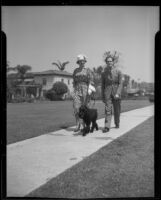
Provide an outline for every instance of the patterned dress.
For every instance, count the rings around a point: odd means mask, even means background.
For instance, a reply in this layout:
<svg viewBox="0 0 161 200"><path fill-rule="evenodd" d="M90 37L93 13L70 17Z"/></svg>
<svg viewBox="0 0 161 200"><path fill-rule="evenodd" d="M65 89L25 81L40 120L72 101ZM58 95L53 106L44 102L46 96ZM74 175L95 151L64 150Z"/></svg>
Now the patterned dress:
<svg viewBox="0 0 161 200"><path fill-rule="evenodd" d="M82 70L78 68L76 68L73 73L73 85L74 89L73 96L73 100L74 114L77 115L78 113L79 108L82 104L86 104L86 106L89 102L90 96L89 98L88 91L88 87L90 83L93 83L93 80L91 70L87 68L83 68Z"/></svg>

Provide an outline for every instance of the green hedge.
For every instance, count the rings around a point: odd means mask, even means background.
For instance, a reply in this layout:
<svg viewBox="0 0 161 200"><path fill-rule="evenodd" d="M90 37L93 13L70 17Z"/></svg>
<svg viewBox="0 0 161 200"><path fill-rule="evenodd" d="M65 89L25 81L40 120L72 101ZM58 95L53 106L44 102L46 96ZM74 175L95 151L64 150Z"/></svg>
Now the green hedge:
<svg viewBox="0 0 161 200"><path fill-rule="evenodd" d="M68 88L66 84L62 82L58 81L59 82L55 82L52 89L57 95L62 95L68 92Z"/></svg>
<svg viewBox="0 0 161 200"><path fill-rule="evenodd" d="M15 98L9 101L9 103L21 103L25 102L32 103L35 101L33 98L27 97L15 97Z"/></svg>
<svg viewBox="0 0 161 200"><path fill-rule="evenodd" d="M62 95L57 95L55 91L51 90L48 90L45 95L45 97L51 101L54 101L63 100L62 97Z"/></svg>

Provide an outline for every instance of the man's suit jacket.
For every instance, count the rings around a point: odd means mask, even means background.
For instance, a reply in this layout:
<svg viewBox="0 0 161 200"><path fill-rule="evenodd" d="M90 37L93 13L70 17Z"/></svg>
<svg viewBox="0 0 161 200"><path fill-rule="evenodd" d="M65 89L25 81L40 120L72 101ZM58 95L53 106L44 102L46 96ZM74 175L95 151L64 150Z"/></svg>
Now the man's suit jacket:
<svg viewBox="0 0 161 200"><path fill-rule="evenodd" d="M101 78L102 94L102 98L103 100L107 100L111 98L112 95L114 97L117 93L121 99L121 92L122 88L123 76L121 71L115 68L114 67L111 71L109 68L105 67L104 72L102 74Z"/></svg>

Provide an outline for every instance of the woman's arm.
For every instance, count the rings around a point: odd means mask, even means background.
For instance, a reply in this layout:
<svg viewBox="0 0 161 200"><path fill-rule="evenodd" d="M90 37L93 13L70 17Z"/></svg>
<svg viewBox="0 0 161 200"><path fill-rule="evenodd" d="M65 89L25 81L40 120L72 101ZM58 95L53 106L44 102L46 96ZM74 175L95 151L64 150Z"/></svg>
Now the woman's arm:
<svg viewBox="0 0 161 200"><path fill-rule="evenodd" d="M94 85L94 79L92 71L89 69L87 69L87 75L89 80L89 84Z"/></svg>

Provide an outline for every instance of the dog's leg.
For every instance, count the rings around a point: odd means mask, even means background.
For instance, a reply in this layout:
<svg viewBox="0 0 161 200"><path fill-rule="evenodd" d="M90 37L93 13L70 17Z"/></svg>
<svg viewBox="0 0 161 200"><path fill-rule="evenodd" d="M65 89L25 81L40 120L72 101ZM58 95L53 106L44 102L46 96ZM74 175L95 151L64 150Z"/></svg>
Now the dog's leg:
<svg viewBox="0 0 161 200"><path fill-rule="evenodd" d="M91 132L90 131L90 125L88 125L87 128L87 133Z"/></svg>
<svg viewBox="0 0 161 200"><path fill-rule="evenodd" d="M81 135L85 136L87 133L87 127L85 126L83 130L83 134Z"/></svg>
<svg viewBox="0 0 161 200"><path fill-rule="evenodd" d="M84 120L80 118L80 129L82 133L85 127Z"/></svg>
<svg viewBox="0 0 161 200"><path fill-rule="evenodd" d="M93 133L95 126L95 124L92 120L92 126L90 130L91 133Z"/></svg>
<svg viewBox="0 0 161 200"><path fill-rule="evenodd" d="M90 119L87 124L87 133L91 132L90 131L90 128L91 122Z"/></svg>
<svg viewBox="0 0 161 200"><path fill-rule="evenodd" d="M83 131L83 136L84 136L90 132L90 124L86 124L86 125Z"/></svg>
<svg viewBox="0 0 161 200"><path fill-rule="evenodd" d="M98 130L98 126L97 122L95 122L95 126L96 130Z"/></svg>

